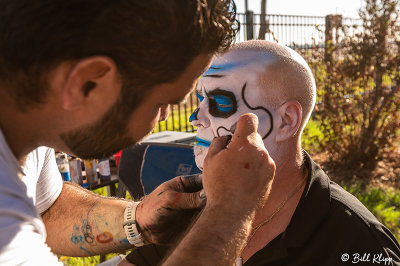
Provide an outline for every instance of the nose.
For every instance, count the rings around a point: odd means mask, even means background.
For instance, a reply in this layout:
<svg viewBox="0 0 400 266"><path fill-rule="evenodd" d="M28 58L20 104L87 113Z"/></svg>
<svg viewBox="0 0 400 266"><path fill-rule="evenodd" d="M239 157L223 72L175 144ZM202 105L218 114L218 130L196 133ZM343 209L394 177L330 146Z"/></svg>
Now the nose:
<svg viewBox="0 0 400 266"><path fill-rule="evenodd" d="M168 118L169 112L169 105L162 105L160 108L159 113L160 111L159 122L164 121Z"/></svg>
<svg viewBox="0 0 400 266"><path fill-rule="evenodd" d="M189 120L189 122L191 122L195 120L198 120L197 116L199 109L199 107L197 107L194 112L190 115Z"/></svg>
<svg viewBox="0 0 400 266"><path fill-rule="evenodd" d="M189 121L192 126L199 127L201 126L206 128L210 126L210 121L207 115L208 106L207 101L207 99L202 100L199 105L196 109L191 115L189 119Z"/></svg>

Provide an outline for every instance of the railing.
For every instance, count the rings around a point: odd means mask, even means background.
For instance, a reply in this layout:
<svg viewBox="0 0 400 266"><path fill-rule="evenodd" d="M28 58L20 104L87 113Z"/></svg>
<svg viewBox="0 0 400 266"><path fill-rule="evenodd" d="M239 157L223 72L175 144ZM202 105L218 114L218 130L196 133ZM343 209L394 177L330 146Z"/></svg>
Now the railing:
<svg viewBox="0 0 400 266"><path fill-rule="evenodd" d="M192 132L196 131L196 128L192 126L189 122L189 117L195 110L198 106L199 102L197 98L196 93L191 93L187 98L184 103L172 105L170 107L170 114L167 120L163 122L158 122L153 132L166 131L166 130L173 131L181 131Z"/></svg>
<svg viewBox="0 0 400 266"><path fill-rule="evenodd" d="M252 12L248 12L247 14L239 13L237 16L241 26L241 30L237 37L237 41L242 41L252 39L262 39L279 42L281 44L294 48L306 48L316 40L323 40L325 29L325 17L315 16L304 16L282 15L277 15L271 14L265 16L265 23L261 14L252 14ZM266 34L264 36L260 36L260 31L264 26Z"/></svg>
<svg viewBox="0 0 400 266"><path fill-rule="evenodd" d="M283 15L269 14L264 17L260 14L255 14L251 12L237 14L237 19L240 23L240 30L237 35L236 42L254 39L263 39L277 42L290 47L301 52L305 52L306 50L318 48L320 51L324 52L327 39L339 42L341 37L340 31L336 30L344 25L349 34L354 34L363 28L360 19L343 18L339 15L333 16L305 16ZM192 132L197 130L188 121L191 114L196 109L199 102L195 94L193 92L188 98L185 103L171 106L169 118L164 122L159 122L155 128L155 132L168 130ZM266 34L263 36L259 36L263 29Z"/></svg>

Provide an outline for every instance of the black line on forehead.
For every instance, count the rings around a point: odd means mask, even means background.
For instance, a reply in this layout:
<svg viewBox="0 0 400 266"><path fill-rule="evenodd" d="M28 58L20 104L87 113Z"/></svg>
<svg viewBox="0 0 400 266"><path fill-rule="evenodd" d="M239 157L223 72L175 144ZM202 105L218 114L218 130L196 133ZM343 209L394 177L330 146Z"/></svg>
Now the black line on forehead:
<svg viewBox="0 0 400 266"><path fill-rule="evenodd" d="M203 77L207 77L218 78L224 77L226 75L215 74L212 74L208 75L203 75Z"/></svg>
<svg viewBox="0 0 400 266"><path fill-rule="evenodd" d="M242 98L246 106L251 110L262 110L266 112L269 115L270 119L270 129L262 139L264 140L266 138L272 133L273 127L273 118L271 112L264 107L262 106L252 107L250 106L245 98L245 91L247 83L245 83L242 88Z"/></svg>

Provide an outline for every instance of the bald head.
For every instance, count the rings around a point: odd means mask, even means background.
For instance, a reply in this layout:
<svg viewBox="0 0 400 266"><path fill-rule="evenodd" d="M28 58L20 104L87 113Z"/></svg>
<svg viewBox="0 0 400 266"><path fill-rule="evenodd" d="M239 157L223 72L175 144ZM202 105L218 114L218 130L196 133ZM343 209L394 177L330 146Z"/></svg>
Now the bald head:
<svg viewBox="0 0 400 266"><path fill-rule="evenodd" d="M191 124L197 128L197 135L198 143L195 148L196 161L200 169L209 146L214 137L233 134L237 122L242 114L250 112L256 114L259 120L258 132L262 138L271 155L274 159L287 157L287 153L293 154L295 150L300 150L300 134L307 122L315 103L315 83L311 71L302 57L291 49L277 44L265 41L249 41L234 45L228 52L215 57L211 65L198 82L196 89L200 102L199 106L190 118Z"/></svg>
<svg viewBox="0 0 400 266"><path fill-rule="evenodd" d="M285 46L273 42L257 40L253 40L236 44L226 53L216 58L212 64L235 64L239 67L244 69L246 68L257 74L262 95L260 95L268 106L275 108L288 101L294 100L299 102L302 107L302 120L301 129L303 129L308 121L315 104L316 92L315 80L309 67L305 60L295 51Z"/></svg>

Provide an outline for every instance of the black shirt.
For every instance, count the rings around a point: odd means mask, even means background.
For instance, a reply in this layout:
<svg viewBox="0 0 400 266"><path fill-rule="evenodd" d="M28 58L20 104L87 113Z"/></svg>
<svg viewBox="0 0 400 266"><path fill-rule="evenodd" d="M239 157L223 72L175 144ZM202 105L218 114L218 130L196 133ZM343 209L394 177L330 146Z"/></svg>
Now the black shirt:
<svg viewBox="0 0 400 266"><path fill-rule="evenodd" d="M376 219L372 213L356 198L332 181L328 177L312 160L308 154L304 152L306 164L309 170L308 179L300 201L286 230L256 253L244 264L245 266L262 265L333 265L400 265L400 246L390 231Z"/></svg>

